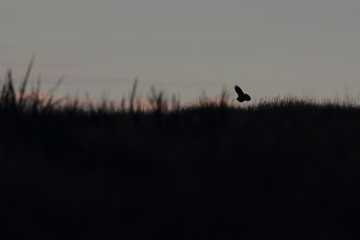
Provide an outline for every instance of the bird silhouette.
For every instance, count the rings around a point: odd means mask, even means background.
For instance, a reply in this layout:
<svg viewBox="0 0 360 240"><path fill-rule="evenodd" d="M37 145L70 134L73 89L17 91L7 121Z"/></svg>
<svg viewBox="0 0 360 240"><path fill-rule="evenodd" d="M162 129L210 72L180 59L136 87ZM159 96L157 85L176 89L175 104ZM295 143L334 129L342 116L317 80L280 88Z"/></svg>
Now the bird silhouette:
<svg viewBox="0 0 360 240"><path fill-rule="evenodd" d="M238 85L235 85L234 90L235 88L235 90L238 95L237 100L240 102L246 101L250 101L251 99L251 98L248 94L244 93Z"/></svg>

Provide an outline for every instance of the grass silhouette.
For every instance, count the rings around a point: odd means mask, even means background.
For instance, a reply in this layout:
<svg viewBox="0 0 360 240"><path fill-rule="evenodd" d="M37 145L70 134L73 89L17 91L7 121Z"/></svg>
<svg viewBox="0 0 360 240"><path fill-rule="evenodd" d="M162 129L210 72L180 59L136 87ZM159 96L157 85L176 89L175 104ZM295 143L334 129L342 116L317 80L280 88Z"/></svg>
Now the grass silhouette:
<svg viewBox="0 0 360 240"><path fill-rule="evenodd" d="M129 101L117 107L105 102L97 106L90 104L80 104L78 100L55 101L50 93L46 98L40 98L38 89L26 94L27 76L20 90L15 91L10 70L1 90L0 103L0 162L1 217L7 221L1 226L15 237L57 239L73 238L80 239L145 239L152 237L159 239L263 239L272 236L282 239L350 239L359 238L360 191L360 108L355 104L338 102L318 102L293 98L282 98L259 102L246 108L239 108L228 104L228 97L224 91L219 101L211 101L204 96L194 105L181 107L176 99L172 100L174 108L170 108L163 92L151 91L149 111L136 106L136 81Z"/></svg>

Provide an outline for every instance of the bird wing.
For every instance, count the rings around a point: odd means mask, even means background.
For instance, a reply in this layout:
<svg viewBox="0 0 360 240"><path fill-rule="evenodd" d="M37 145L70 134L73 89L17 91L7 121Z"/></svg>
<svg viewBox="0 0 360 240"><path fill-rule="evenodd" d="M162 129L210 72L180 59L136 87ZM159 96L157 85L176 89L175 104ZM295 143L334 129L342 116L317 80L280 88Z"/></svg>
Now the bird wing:
<svg viewBox="0 0 360 240"><path fill-rule="evenodd" d="M235 90L239 96L243 96L244 94L244 93L238 85L235 85L234 90L235 88Z"/></svg>

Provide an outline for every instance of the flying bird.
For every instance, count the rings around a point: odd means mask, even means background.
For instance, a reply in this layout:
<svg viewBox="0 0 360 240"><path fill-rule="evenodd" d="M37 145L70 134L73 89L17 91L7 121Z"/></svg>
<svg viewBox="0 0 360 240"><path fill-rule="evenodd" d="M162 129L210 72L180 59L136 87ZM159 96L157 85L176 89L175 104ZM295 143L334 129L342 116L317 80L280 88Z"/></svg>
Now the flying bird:
<svg viewBox="0 0 360 240"><path fill-rule="evenodd" d="M238 95L237 100L240 102L246 101L250 101L251 99L251 98L248 94L244 93L238 85L235 85L234 90L235 88L235 90Z"/></svg>

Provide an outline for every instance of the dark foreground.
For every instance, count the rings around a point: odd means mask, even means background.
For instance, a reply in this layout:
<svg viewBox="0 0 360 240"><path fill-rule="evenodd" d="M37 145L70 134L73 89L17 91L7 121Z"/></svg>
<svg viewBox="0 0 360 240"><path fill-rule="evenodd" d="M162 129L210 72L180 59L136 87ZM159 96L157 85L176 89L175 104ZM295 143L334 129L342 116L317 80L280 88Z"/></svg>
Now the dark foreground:
<svg viewBox="0 0 360 240"><path fill-rule="evenodd" d="M209 106L164 113L85 112L72 109L35 113L0 110L0 174L2 233L27 239L242 239L360 239L360 109L356 107L299 103L291 102L267 104L249 109L239 109Z"/></svg>

